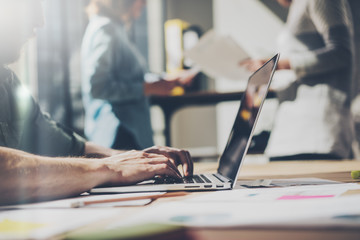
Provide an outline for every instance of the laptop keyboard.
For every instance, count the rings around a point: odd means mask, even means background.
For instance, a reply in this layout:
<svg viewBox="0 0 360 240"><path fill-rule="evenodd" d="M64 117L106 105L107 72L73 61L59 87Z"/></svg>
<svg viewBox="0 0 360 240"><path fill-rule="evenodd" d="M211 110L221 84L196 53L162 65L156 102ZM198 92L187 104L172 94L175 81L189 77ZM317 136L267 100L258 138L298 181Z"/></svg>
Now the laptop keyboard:
<svg viewBox="0 0 360 240"><path fill-rule="evenodd" d="M184 177L180 179L178 179L171 177L157 177L156 176L154 184L170 184L189 183L212 183L212 181L202 174L198 175L194 175L191 177Z"/></svg>

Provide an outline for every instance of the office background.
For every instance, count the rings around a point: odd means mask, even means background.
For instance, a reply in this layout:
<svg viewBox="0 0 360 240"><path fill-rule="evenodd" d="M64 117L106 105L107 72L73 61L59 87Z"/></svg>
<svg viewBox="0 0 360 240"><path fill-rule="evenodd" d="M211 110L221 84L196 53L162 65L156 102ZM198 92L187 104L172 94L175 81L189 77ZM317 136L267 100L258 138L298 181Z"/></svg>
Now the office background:
<svg viewBox="0 0 360 240"><path fill-rule="evenodd" d="M45 28L38 30L38 40L29 42L25 49L21 59L12 67L39 101L44 111L48 112L57 120L70 127L75 128L81 135L83 127L83 113L80 89L80 49L82 37L87 24L87 19L84 9L89 0L49 0L44 3L46 23ZM132 30L131 36L144 56L148 59L149 69L154 72L161 72L165 70L164 25L166 20L178 18L201 27L204 32L213 29L223 34L229 34L246 50L253 56L264 57L269 57L276 52L276 38L282 28L287 15L287 10L279 6L276 1L262 0L166 0L152 0L147 2L142 18L137 21ZM189 149L199 153L206 152L214 156L221 152L226 142L238 104L239 103L223 103L216 106L189 108L181 110L175 114L172 123L172 146ZM215 90L221 92L243 90L247 79L236 81L222 79L214 79L208 78L204 90ZM158 107L154 106L151 110L155 144L164 146L165 142L162 132L164 128L162 112ZM276 101L267 101L256 133L272 128L269 124L273 111L276 106Z"/></svg>

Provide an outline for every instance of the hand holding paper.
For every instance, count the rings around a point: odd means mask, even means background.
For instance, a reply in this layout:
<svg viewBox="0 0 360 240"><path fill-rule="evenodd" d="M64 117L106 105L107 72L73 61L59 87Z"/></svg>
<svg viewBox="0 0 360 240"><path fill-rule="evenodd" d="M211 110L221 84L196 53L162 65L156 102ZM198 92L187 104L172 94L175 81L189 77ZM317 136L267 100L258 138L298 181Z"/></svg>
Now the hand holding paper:
<svg viewBox="0 0 360 240"><path fill-rule="evenodd" d="M249 56L247 52L239 46L231 36L222 36L218 34L211 30L202 37L196 46L185 53L185 56L191 59L203 72L212 77L218 78L218 77L230 79L235 80L246 78L247 79L251 73L244 67L242 67L238 64L242 61L249 58Z"/></svg>

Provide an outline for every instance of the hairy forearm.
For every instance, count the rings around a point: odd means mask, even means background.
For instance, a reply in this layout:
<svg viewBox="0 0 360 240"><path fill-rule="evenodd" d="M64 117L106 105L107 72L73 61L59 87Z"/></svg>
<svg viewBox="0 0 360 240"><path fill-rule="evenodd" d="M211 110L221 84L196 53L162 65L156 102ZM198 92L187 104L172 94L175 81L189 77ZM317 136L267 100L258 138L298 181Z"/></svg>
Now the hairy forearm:
<svg viewBox="0 0 360 240"><path fill-rule="evenodd" d="M0 200L0 204L45 200L67 197L79 194L105 182L106 182L103 166L95 160L83 159L57 158L49 158L32 155L24 152L6 148L0 148L0 187L1 191Z"/></svg>
<svg viewBox="0 0 360 240"><path fill-rule="evenodd" d="M142 151L130 151L123 153L100 159L80 158L52 158L33 155L28 153L12 149L0 147L0 205L11 204L24 202L57 199L77 195L94 187L107 185L111 186L126 185L134 184L152 178L157 175L170 176L181 179L181 175L176 166L180 164L184 165L185 176L192 175L192 164L190 156L187 151L162 147L164 148L155 147Z"/></svg>
<svg viewBox="0 0 360 240"><path fill-rule="evenodd" d="M124 151L116 150L100 146L94 143L90 142L86 142L85 145L85 156L89 158L104 158L112 156L119 154L124 153Z"/></svg>

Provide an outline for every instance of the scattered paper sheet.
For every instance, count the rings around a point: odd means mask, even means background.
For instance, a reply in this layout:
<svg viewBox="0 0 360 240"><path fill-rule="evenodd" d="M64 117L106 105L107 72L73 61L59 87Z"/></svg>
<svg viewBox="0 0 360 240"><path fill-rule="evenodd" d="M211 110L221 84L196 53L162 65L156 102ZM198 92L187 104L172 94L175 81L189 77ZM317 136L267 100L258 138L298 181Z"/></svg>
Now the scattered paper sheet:
<svg viewBox="0 0 360 240"><path fill-rule="evenodd" d="M252 74L243 67L240 66L240 62L250 57L246 51L240 47L234 39L230 36L226 36L218 35L215 31L211 30L202 37L196 46L192 48L185 53L185 56L191 59L195 64L198 67L205 73L212 77L217 78L225 78L233 80L246 79Z"/></svg>
<svg viewBox="0 0 360 240"><path fill-rule="evenodd" d="M17 205L5 206L0 207L0 211L2 209L37 209L54 208L52 209L61 208L68 208L72 207L74 203L81 201L92 201L114 199L119 199L133 197L145 197L151 195L158 195L156 194L162 195L166 192L154 192L150 193L148 192L146 193L139 193L119 194L97 195L92 195L75 198L66 199L62 200L50 201L38 203L26 204ZM144 200L128 201L122 201L103 204L95 204L87 206L85 208L106 207L112 207L135 206L141 206L149 204L153 200L149 199L142 199Z"/></svg>
<svg viewBox="0 0 360 240"><path fill-rule="evenodd" d="M22 210L6 211L0 212L0 239L14 239L12 240L21 239L48 239L67 232L106 218L109 218L121 213L121 209L51 209L37 209L35 210Z"/></svg>
<svg viewBox="0 0 360 240"><path fill-rule="evenodd" d="M356 184L332 184L328 185L324 185L299 186L279 188L269 188L241 189L237 189L229 191L215 192L204 195L199 197L195 197L187 200L187 202L218 202L222 203L227 202L249 202L274 201L278 200L284 196L330 196L336 197L340 196L349 190L360 189L360 185Z"/></svg>
<svg viewBox="0 0 360 240"><path fill-rule="evenodd" d="M261 226L269 227L276 226L307 227L343 227L360 228L360 210L359 205L360 199L360 195L342 196L346 191L360 189L360 185L356 184L329 184L331 185L307 186L303 186L280 188L242 189L226 191L220 191L203 195L183 201L169 203L151 207L149 210L135 217L127 223L118 223L112 227L127 224L129 225L149 222L153 223L172 224L195 227L238 227Z"/></svg>

